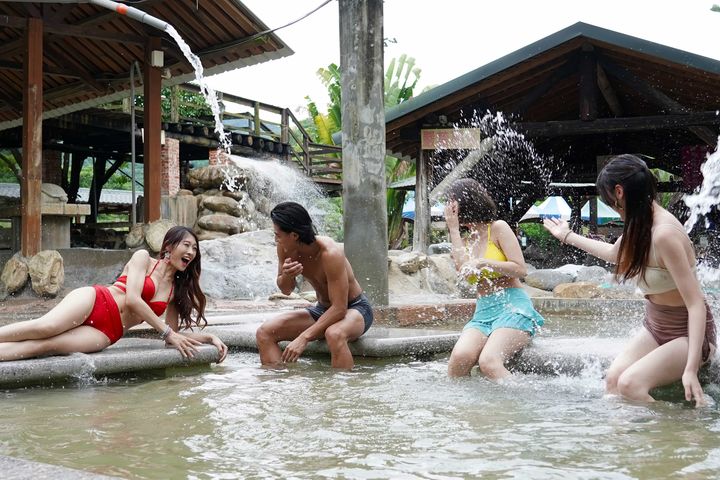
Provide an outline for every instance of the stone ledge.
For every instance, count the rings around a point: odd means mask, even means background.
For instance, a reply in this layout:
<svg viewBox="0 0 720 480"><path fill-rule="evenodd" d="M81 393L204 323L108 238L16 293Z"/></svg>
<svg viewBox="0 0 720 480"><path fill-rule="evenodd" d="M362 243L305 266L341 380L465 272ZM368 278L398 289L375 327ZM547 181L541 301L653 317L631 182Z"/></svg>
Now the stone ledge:
<svg viewBox="0 0 720 480"><path fill-rule="evenodd" d="M163 341L137 338L123 338L114 345L100 352L89 354L78 353L65 356L53 356L27 360L0 362L0 386L20 386L30 384L41 384L79 379L88 376L99 376L188 366L207 365L217 361L219 354L215 346L205 345L199 346L196 356L185 360L175 348L166 348Z"/></svg>
<svg viewBox="0 0 720 480"><path fill-rule="evenodd" d="M118 479L121 477L112 477L58 466L0 455L0 469L3 480L40 480L44 479L63 480L107 480Z"/></svg>

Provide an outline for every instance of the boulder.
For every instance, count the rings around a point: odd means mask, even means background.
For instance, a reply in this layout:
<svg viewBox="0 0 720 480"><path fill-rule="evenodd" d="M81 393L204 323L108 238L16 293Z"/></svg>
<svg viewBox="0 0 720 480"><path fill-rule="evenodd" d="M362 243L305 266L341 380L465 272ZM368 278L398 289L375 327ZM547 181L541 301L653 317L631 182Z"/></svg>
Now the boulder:
<svg viewBox="0 0 720 480"><path fill-rule="evenodd" d="M224 238L229 236L227 233L214 231L204 230L197 227L194 231L198 237L198 241L208 240L212 240L220 238Z"/></svg>
<svg viewBox="0 0 720 480"><path fill-rule="evenodd" d="M0 281L4 286L7 293L13 294L22 290L28 281L29 275L29 267L25 258L18 253L15 253L6 263L0 276Z"/></svg>
<svg viewBox="0 0 720 480"><path fill-rule="evenodd" d="M33 291L40 296L49 297L54 297L59 293L63 286L64 280L64 268L62 256L56 250L44 250L32 257L29 262L29 273Z"/></svg>
<svg viewBox="0 0 720 480"><path fill-rule="evenodd" d="M278 289L276 284L277 266L277 257L274 234L271 230L260 230L212 240L206 240L199 243L202 256L202 275L200 281L203 291L212 298L233 299L247 299L266 298Z"/></svg>
<svg viewBox="0 0 720 480"><path fill-rule="evenodd" d="M449 242L444 242L442 243L432 244L428 246L428 254L432 255L437 254L451 253L452 248L452 244Z"/></svg>
<svg viewBox="0 0 720 480"><path fill-rule="evenodd" d="M125 239L126 246L129 248L135 248L139 247L144 244L145 236L145 232L146 226L143 224L137 224L131 228Z"/></svg>
<svg viewBox="0 0 720 480"><path fill-rule="evenodd" d="M571 298L575 299L582 298L596 298L600 296L601 290L596 284L587 282L575 282L571 283L558 284L553 290L553 296L560 298Z"/></svg>
<svg viewBox="0 0 720 480"><path fill-rule="evenodd" d="M241 226L238 218L224 213L214 213L216 214L204 215L198 219L198 226L203 229L212 231L221 232L232 235L241 232Z"/></svg>
<svg viewBox="0 0 720 480"><path fill-rule="evenodd" d="M394 261L398 264L399 269L406 274L412 274L418 272L420 269L428 267L429 264L427 255L417 252L411 252L409 253L404 253L396 257L392 257Z"/></svg>
<svg viewBox="0 0 720 480"><path fill-rule="evenodd" d="M602 267L598 266L583 266L577 271L577 275L575 279L576 282L588 282L598 285L609 282L611 278L610 273Z"/></svg>
<svg viewBox="0 0 720 480"><path fill-rule="evenodd" d="M242 213L242 210L236 200L226 196L205 196L201 202L201 206L203 209L207 209L215 213L225 213L236 217L240 217Z"/></svg>
<svg viewBox="0 0 720 480"><path fill-rule="evenodd" d="M193 189L198 188L206 189L215 188L220 188L223 184L228 183L237 185L241 185L245 183L248 177L248 171L236 166L220 165L208 165L208 166L191 170L187 176L188 183Z"/></svg>
<svg viewBox="0 0 720 480"><path fill-rule="evenodd" d="M564 283L572 283L575 277L569 273L565 273L550 269L539 269L528 273L525 279L526 284L533 287L548 291L552 291L558 285Z"/></svg>
<svg viewBox="0 0 720 480"><path fill-rule="evenodd" d="M175 223L169 220L160 219L149 224L148 223L145 235L145 240L149 248L153 252L158 253L162 247L162 243L168 230L176 225Z"/></svg>
<svg viewBox="0 0 720 480"><path fill-rule="evenodd" d="M42 183L41 188L41 203L68 203L68 198L66 193L61 186L55 184L47 183Z"/></svg>

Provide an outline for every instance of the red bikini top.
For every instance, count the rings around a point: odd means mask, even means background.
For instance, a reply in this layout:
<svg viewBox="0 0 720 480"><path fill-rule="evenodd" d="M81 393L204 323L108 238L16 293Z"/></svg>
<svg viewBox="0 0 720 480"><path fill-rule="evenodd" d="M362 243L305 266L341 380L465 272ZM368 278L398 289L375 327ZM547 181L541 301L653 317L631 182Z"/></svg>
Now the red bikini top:
<svg viewBox="0 0 720 480"><path fill-rule="evenodd" d="M171 290L169 295L167 301L151 301L155 294L156 290L155 284L151 277L152 274L160 261L157 261L149 274L145 276L145 278L141 294L142 299L152 310L156 315L161 316L165 311L172 297L174 285L171 286ZM126 293L127 275L123 275L118 277L114 284L118 288Z"/></svg>

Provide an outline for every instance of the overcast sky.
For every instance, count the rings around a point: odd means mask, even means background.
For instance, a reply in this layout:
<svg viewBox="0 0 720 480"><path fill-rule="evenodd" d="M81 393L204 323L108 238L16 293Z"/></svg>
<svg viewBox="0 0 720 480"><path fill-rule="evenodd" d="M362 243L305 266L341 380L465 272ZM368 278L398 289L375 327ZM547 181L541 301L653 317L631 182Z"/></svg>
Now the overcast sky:
<svg viewBox="0 0 720 480"><path fill-rule="evenodd" d="M385 48L385 63L404 53L415 58L422 72L416 95L425 87L442 84L579 21L588 23L720 60L720 42L716 33L720 30L720 13L710 11L714 0L446 0L440 2L427 0L384 0L384 36L398 41ZM296 52L292 56L212 77L210 83L215 89L302 112L306 95L310 95L323 111L327 101L326 92L315 72L333 62L339 64L338 1L333 0L309 17L276 33ZM295 20L322 4L324 0L244 0L245 4L270 28L275 28Z"/></svg>

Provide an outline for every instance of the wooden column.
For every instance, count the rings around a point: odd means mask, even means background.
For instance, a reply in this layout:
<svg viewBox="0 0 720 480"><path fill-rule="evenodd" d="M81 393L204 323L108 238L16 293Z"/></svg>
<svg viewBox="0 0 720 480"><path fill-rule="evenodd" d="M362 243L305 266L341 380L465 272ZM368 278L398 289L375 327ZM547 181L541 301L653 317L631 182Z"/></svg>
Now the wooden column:
<svg viewBox="0 0 720 480"><path fill-rule="evenodd" d="M579 118L584 121L591 121L597 119L597 64L592 46L584 45L580 58L580 81Z"/></svg>
<svg viewBox="0 0 720 480"><path fill-rule="evenodd" d="M22 174L21 181L21 251L23 256L30 257L41 251L41 194L42 172L42 122L43 100L43 24L40 18L28 18L25 33L24 77L23 104L23 124L22 128L23 142Z"/></svg>
<svg viewBox="0 0 720 480"><path fill-rule="evenodd" d="M162 181L161 146L161 132L162 128L161 109L161 68L150 66L150 58L152 50L161 50L161 38L151 36L146 45L144 68L144 160L144 219L147 224L161 218L161 185Z"/></svg>
<svg viewBox="0 0 720 480"><path fill-rule="evenodd" d="M430 150L421 150L416 168L415 209L415 217L413 231L413 250L423 253L427 253L430 238L431 226L431 217L429 195L430 189L431 167Z"/></svg>

